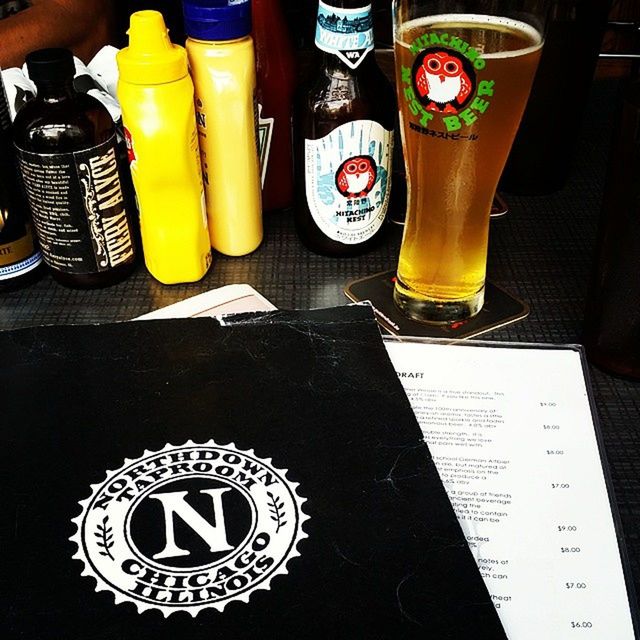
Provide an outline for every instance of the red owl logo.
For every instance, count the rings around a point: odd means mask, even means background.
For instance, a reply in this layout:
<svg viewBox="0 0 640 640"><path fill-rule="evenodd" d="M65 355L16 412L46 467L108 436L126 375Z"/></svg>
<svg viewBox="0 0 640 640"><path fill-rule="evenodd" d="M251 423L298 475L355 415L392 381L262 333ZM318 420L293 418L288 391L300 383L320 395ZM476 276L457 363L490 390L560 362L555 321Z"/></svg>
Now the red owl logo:
<svg viewBox="0 0 640 640"><path fill-rule="evenodd" d="M336 173L336 186L341 195L347 198L353 198L366 197L372 189L376 181L377 173L377 166L373 157L367 155L351 157L343 162Z"/></svg>
<svg viewBox="0 0 640 640"><path fill-rule="evenodd" d="M475 88L475 73L471 64L462 56L456 52L448 50L432 49L427 49L420 54L416 60L413 70L414 85L421 103L430 111L455 114L471 99Z"/></svg>

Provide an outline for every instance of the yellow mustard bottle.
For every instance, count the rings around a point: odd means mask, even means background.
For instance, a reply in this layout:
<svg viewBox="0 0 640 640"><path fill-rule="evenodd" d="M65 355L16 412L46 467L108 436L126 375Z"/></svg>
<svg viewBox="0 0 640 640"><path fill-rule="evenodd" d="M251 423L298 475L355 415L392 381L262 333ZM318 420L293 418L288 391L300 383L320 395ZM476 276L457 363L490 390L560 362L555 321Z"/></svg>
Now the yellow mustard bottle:
<svg viewBox="0 0 640 640"><path fill-rule="evenodd" d="M140 214L140 225L145 263L151 275L164 285L199 281L206 273L211 263L211 252L209 239L194 106L194 87L188 72L186 50L171 43L162 13L148 10L134 13L130 17L129 45L117 54L119 73L117 92L121 106L132 176Z"/></svg>
<svg viewBox="0 0 640 640"><path fill-rule="evenodd" d="M251 0L223 0L205 5L195 0L184 0L183 5L187 37L186 47L195 88L197 117L211 242L213 248L226 255L237 256L249 254L260 245L263 235L260 169L258 154L256 126L256 78L254 45L251 36Z"/></svg>

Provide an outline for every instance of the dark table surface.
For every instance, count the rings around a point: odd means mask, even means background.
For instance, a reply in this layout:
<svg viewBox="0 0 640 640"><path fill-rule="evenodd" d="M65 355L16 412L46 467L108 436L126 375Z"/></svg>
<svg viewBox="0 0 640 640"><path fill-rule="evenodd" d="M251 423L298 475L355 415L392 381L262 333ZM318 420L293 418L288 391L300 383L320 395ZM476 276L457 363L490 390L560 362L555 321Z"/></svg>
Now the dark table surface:
<svg viewBox="0 0 640 640"><path fill-rule="evenodd" d="M530 304L532 313L525 320L485 335L482 339L524 342L579 343L590 271L592 264L618 83L600 80L593 87L570 181L562 191L545 197L518 197L506 194L511 213L492 222L488 275L496 283ZM141 264L128 280L110 289L89 291L65 289L48 276L26 290L0 295L0 329L10 329L40 324L83 323L122 321L225 284L249 283L279 308L302 309L347 304L342 288L348 280L395 268L402 229L391 224L385 245L365 256L351 259L329 259L309 253L296 238L291 213L267 214L264 243L253 255L241 258L215 257L211 271L200 283L167 287L153 281ZM630 559L631 576L640 593L640 383L619 379L592 368L591 377L614 488Z"/></svg>

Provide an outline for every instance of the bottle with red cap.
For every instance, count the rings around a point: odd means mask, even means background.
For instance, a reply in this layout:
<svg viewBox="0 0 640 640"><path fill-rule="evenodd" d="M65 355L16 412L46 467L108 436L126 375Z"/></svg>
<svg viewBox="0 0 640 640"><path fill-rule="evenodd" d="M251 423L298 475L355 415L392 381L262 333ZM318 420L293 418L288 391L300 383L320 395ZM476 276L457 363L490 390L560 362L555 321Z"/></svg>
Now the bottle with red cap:
<svg viewBox="0 0 640 640"><path fill-rule="evenodd" d="M293 206L294 194L292 146L292 105L295 86L295 65L293 49L279 0L252 0L253 22L253 32L256 54L257 88L259 127L259 139L263 192L263 208L267 211L284 209Z"/></svg>

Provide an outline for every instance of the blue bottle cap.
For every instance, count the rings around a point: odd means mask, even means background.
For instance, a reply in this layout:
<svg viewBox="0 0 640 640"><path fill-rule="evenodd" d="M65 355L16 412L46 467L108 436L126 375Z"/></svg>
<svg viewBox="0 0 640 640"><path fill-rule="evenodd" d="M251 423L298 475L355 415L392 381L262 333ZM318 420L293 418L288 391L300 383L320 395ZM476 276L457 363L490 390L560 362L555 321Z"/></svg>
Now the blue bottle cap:
<svg viewBox="0 0 640 640"><path fill-rule="evenodd" d="M186 33L188 37L200 40L211 41L221 41L237 39L250 35L252 26L251 19L251 0L183 0L183 9Z"/></svg>

